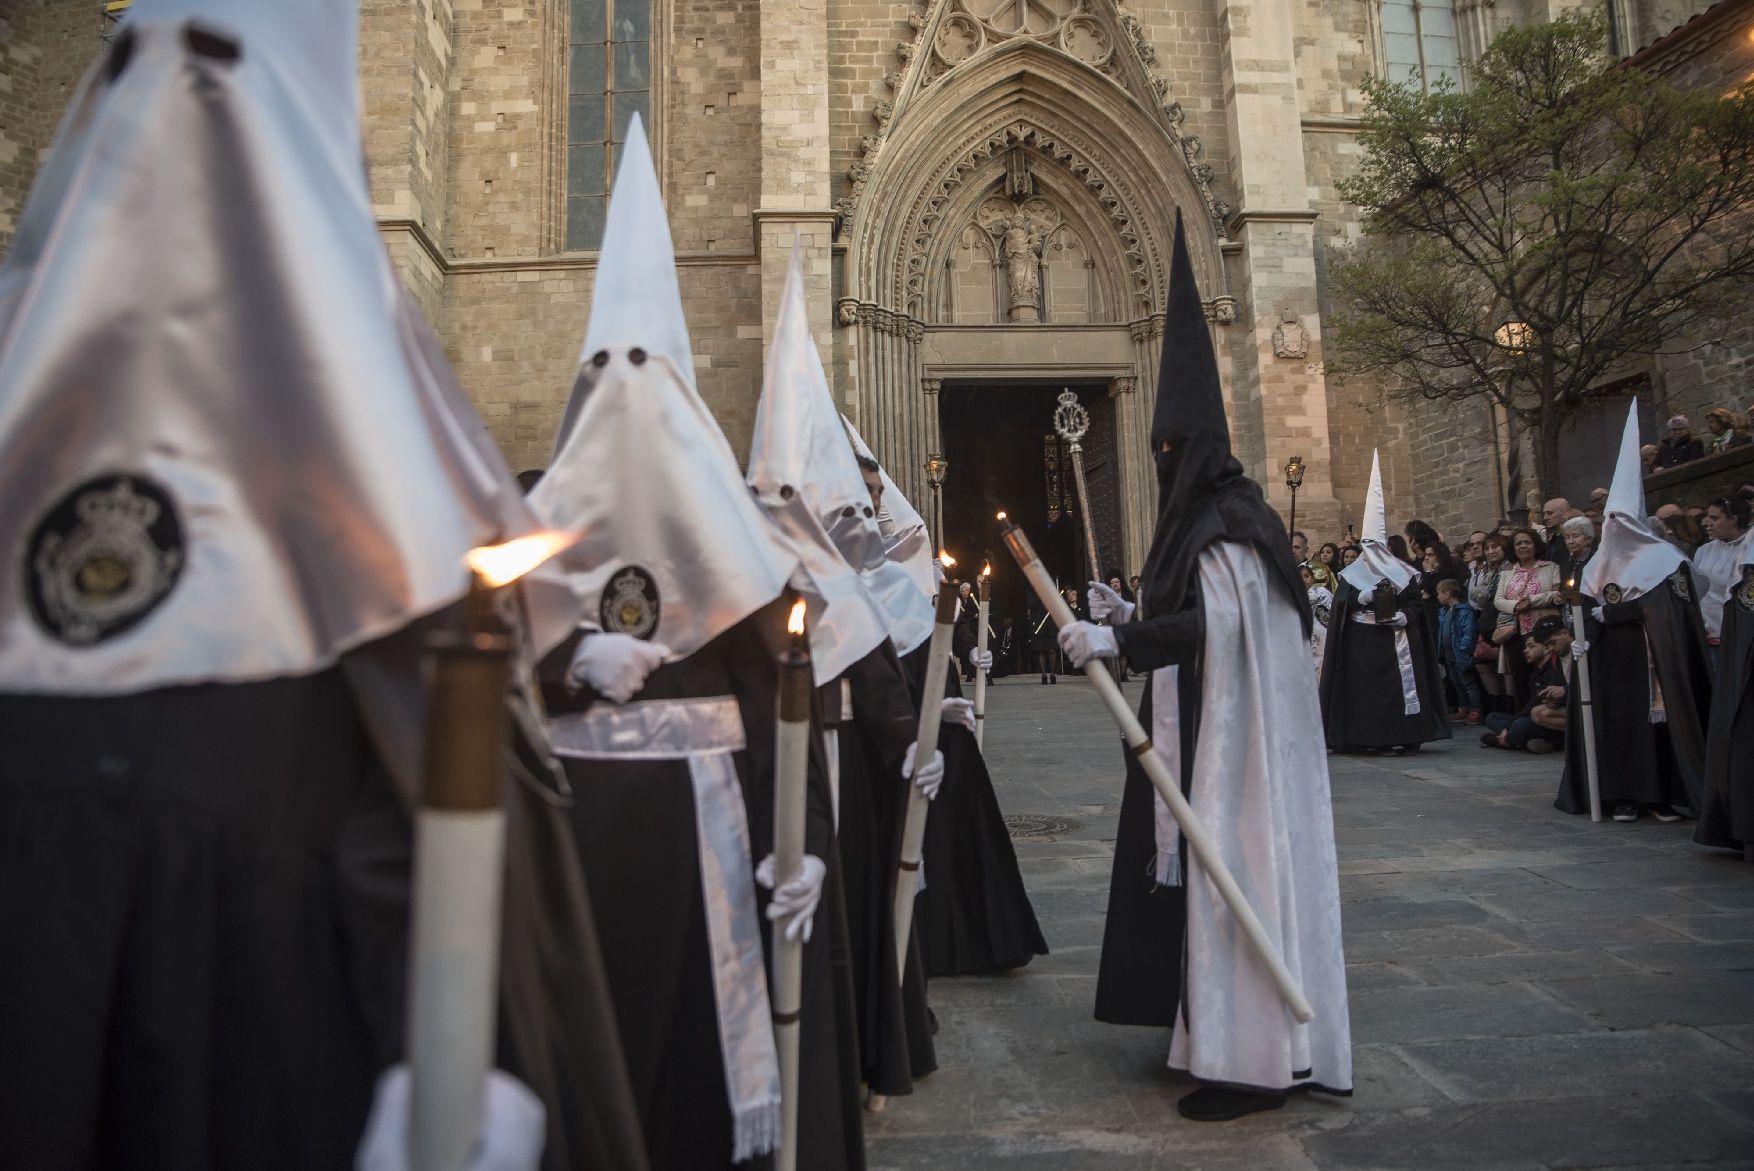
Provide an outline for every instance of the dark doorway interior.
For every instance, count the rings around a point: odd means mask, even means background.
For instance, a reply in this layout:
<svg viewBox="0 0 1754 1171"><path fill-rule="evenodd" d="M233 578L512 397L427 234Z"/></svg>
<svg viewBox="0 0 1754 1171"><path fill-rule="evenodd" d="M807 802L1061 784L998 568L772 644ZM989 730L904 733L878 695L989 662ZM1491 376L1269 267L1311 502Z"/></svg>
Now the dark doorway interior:
<svg viewBox="0 0 1754 1171"><path fill-rule="evenodd" d="M1056 581L1084 592L1088 578L1084 536L1067 446L1054 435L1053 416L1058 394L1072 388L1091 415L1091 426L1082 444L1100 557L1107 572L1121 569L1113 404L1103 384L1007 384L947 382L940 394L940 427L949 468L943 488L943 543L960 562L956 576L973 577L984 559L992 562L994 631L1008 615L1020 624L1035 599L997 536L996 513L1002 509L1024 527ZM1050 524L1050 509L1061 509L1058 519Z"/></svg>

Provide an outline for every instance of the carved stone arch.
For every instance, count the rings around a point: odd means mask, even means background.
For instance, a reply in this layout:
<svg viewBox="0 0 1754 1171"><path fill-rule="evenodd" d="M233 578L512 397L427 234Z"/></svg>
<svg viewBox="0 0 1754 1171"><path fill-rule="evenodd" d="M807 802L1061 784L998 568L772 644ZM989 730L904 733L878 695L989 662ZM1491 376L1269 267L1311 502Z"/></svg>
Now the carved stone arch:
<svg viewBox="0 0 1754 1171"><path fill-rule="evenodd" d="M1041 195L1050 201L1063 218L1062 225L1074 231L1084 248L1097 263L1100 316L1091 319L1121 325L1144 315L1137 298L1133 264L1111 213L1080 178L1058 164L1045 161L1031 171ZM996 194L1006 171L1004 152L997 152L968 174L941 206L920 267L923 279L920 304L927 307L944 304L939 284L950 269L946 263L980 206Z"/></svg>
<svg viewBox="0 0 1754 1171"><path fill-rule="evenodd" d="M942 256L941 234L961 227L953 212L970 185L983 190L1012 146L1033 151L1052 181L1083 185L1080 206L1099 208L1124 261L1129 296L1112 309L1123 321L1147 317L1161 310L1176 210L1184 209L1189 225L1189 247L1197 278L1210 296L1224 289L1217 234L1206 215L1207 203L1180 147L1156 116L1116 82L1077 60L1032 41L1018 39L983 52L909 103L905 114L889 127L883 148L865 178L855 206L845 268L847 297L919 318L926 310L932 255Z"/></svg>

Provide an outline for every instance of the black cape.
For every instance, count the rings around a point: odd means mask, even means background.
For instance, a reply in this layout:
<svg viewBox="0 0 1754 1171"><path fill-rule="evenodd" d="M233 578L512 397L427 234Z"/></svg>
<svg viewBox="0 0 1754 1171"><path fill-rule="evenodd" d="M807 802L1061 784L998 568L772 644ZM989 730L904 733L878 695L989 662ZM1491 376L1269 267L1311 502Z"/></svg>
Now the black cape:
<svg viewBox="0 0 1754 1171"><path fill-rule="evenodd" d="M840 771L839 853L844 886L857 1030L860 1077L873 1091L888 1096L910 1093L915 1079L934 1071L936 1062L925 996L925 978L917 941L909 948L907 979L898 983L894 933L894 890L899 867L902 823L909 783L901 774L904 756L917 730L917 716L899 660L887 641L845 672L851 703L850 718L844 720L840 679L819 690L824 722L837 730Z"/></svg>
<svg viewBox="0 0 1754 1171"><path fill-rule="evenodd" d="M1702 845L1745 850L1754 845L1754 687L1749 686L1754 680L1754 567L1744 567L1741 578L1725 602L1707 736L1704 792L1694 839Z"/></svg>
<svg viewBox="0 0 1754 1171"><path fill-rule="evenodd" d="M653 1171L706 1171L732 1167L733 1141L701 885L692 782L686 760L565 760L567 774L577 792L572 825L592 900L615 1009ZM847 938L825 765L819 735L813 735L805 850L826 861L828 873L811 940L804 950L798 1166L859 1171L864 1165L851 988L832 953ZM728 629L693 655L652 672L634 702L734 695L740 705L747 748L733 755L748 817L754 861L771 852L778 645L788 599L779 599ZM560 684L574 648L569 641L544 662L545 693L551 712L578 711L602 701L586 688L574 694ZM760 1168L772 1164L769 1156L734 1166ZM757 889L764 925L767 892Z"/></svg>
<svg viewBox="0 0 1754 1171"><path fill-rule="evenodd" d="M1633 601L1603 604L1603 620L1590 639L1590 675L1600 791L1605 813L1620 801L1698 809L1705 773L1705 717L1711 702L1709 655L1690 567L1683 564L1662 584ZM1589 803L1581 737L1568 737L1567 765L1554 806L1567 813L1588 813ZM1665 721L1651 723L1650 677L1653 664L1664 703Z"/></svg>
<svg viewBox="0 0 1754 1171"><path fill-rule="evenodd" d="M939 977L1015 968L1048 951L1026 891L991 780L975 737L964 726L946 721L941 727L938 746L945 756L945 780L929 811L922 854L926 888L916 899L915 928L927 977ZM930 640L902 660L916 705L923 691ZM962 693L955 671L946 672L945 697L958 697Z"/></svg>
<svg viewBox="0 0 1754 1171"><path fill-rule="evenodd" d="M1354 623L1351 616L1360 609L1360 590L1343 578L1339 581L1329 622L1320 688L1327 747L1337 752L1418 745L1451 737L1434 635L1416 577L1396 597L1397 612L1407 617L1406 629L1420 711L1405 715L1402 682L1394 627Z"/></svg>
<svg viewBox="0 0 1754 1171"><path fill-rule="evenodd" d="M0 1142L19 1167L185 1171L351 1167L380 1070L403 1057L412 854L410 794L391 776L343 665L299 679L176 687L117 697L0 696L0 732L10 748L0 766L0 939L0 1131ZM561 793L545 789L524 763L507 780L507 840L497 1064L536 1091L547 1107L546 1171L588 1166L645 1167L644 1151Z"/></svg>

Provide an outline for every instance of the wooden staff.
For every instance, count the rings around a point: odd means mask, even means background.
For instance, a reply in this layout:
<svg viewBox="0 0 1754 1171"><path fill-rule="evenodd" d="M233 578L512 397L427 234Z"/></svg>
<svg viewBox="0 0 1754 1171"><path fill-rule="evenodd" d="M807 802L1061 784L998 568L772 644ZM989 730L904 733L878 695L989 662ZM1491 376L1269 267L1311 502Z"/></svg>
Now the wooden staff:
<svg viewBox="0 0 1754 1171"><path fill-rule="evenodd" d="M774 891L801 873L804 848L812 673L805 633L805 602L800 598L792 608L788 625L791 646L779 662L780 673L774 787ZM775 1159L776 1171L795 1171L797 1164L800 1022L802 987L803 939L790 939L778 922L773 927L772 1017L780 1072L782 1104L782 1131Z"/></svg>
<svg viewBox="0 0 1754 1171"><path fill-rule="evenodd" d="M1123 733L1130 748L1179 825L1193 853L1268 970L1282 1000L1300 1023L1308 1023L1315 1013L1220 857L1214 841L1193 813L1114 680L1098 658L1089 659L1083 669ZM1005 519L1000 533L1041 601L1062 628L1077 620L1055 589L1050 578L1021 528Z"/></svg>
<svg viewBox="0 0 1754 1171"><path fill-rule="evenodd" d="M954 627L956 592L947 582L939 587L934 630L931 636L914 751L914 775L931 761L938 742L946 676ZM893 909L898 976L905 979L908 944L911 931L929 800L918 785L910 783L904 824L901 856L894 894Z"/></svg>
<svg viewBox="0 0 1754 1171"><path fill-rule="evenodd" d="M1588 665L1588 651L1574 659L1574 680L1579 695L1590 814L1592 822L1600 822L1602 818L1597 759L1597 751ZM1567 600L1570 605L1574 643L1586 646L1582 597L1577 591L1575 577L1567 581Z"/></svg>
<svg viewBox="0 0 1754 1171"><path fill-rule="evenodd" d="M984 565L978 581L978 614L979 628L977 636L976 673L974 693L975 738L979 747L984 747L984 727L988 673L983 665L989 646L990 587L991 568L989 563Z"/></svg>

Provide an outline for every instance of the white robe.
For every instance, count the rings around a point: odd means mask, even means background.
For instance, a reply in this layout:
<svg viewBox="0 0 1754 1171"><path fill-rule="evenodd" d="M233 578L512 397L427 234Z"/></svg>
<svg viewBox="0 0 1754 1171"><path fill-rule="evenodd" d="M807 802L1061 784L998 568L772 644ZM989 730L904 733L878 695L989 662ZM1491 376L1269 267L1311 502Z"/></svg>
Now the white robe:
<svg viewBox="0 0 1754 1171"><path fill-rule="evenodd" d="M1257 550L1222 541L1205 549L1199 563L1205 615L1204 677L1190 806L1217 842L1227 865L1316 1012L1309 1025L1298 1025L1197 859L1189 855L1186 994L1173 1034L1169 1065L1205 1080L1273 1090L1303 1080L1339 1092L1352 1088L1352 1061L1332 809L1316 680L1308 667L1309 647L1296 609L1271 580ZM1154 705L1154 740L1171 747L1179 742L1175 702Z"/></svg>

